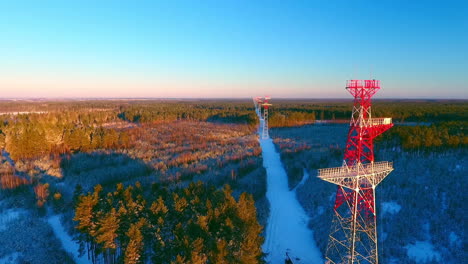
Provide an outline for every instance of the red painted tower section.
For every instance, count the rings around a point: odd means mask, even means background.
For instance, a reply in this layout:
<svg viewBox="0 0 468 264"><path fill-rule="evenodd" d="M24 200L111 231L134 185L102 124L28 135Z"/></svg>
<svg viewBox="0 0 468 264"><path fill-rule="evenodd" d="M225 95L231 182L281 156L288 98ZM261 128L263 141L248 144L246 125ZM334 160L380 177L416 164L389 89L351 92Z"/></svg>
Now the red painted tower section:
<svg viewBox="0 0 468 264"><path fill-rule="evenodd" d="M334 208L334 216L326 253L326 263L378 263L375 194L375 187L394 169L391 162L374 162L373 139L393 126L391 118L371 118L371 98L380 88L380 80L349 80L346 88L354 98L354 104L342 167L324 169L320 169L318 177L324 180L338 185Z"/></svg>

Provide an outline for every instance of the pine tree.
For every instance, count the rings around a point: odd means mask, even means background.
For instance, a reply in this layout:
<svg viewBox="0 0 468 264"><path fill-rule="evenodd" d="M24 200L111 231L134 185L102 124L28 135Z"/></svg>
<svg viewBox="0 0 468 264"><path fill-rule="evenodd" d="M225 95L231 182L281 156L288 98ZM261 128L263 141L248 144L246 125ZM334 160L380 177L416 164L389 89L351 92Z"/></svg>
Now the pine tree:
<svg viewBox="0 0 468 264"><path fill-rule="evenodd" d="M6 144L5 145L5 140L6 138L4 134L0 132L0 150L4 148Z"/></svg>
<svg viewBox="0 0 468 264"><path fill-rule="evenodd" d="M261 259L263 254L261 248L262 242L263 244L263 239L260 235L262 231L262 226L257 222L256 215L256 210L252 196L245 193L242 193L239 199L238 206L238 214L245 224L245 229L243 237L241 241L241 252L240 256L241 262L246 264L253 263L251 264L258 263Z"/></svg>
<svg viewBox="0 0 468 264"><path fill-rule="evenodd" d="M180 198L178 194L174 194L173 196L174 202L174 208L177 212L182 213L188 205L187 201L185 197Z"/></svg>
<svg viewBox="0 0 468 264"><path fill-rule="evenodd" d="M110 130L106 130L106 131L103 138L103 144L104 148L113 148L118 145L119 140L119 136L117 132L113 129L108 129Z"/></svg>
<svg viewBox="0 0 468 264"><path fill-rule="evenodd" d="M152 213L156 216L164 215L168 212L168 208L166 206L162 197L163 196L159 196L157 200L154 202L152 204L150 209Z"/></svg>
<svg viewBox="0 0 468 264"><path fill-rule="evenodd" d="M122 148L127 149L130 145L130 138L128 133L124 131L119 134L119 144Z"/></svg>
<svg viewBox="0 0 468 264"><path fill-rule="evenodd" d="M106 214L100 219L98 224L99 226L96 232L97 233L96 242L102 244L103 249L107 251L105 258L112 256L111 260L114 259L113 256L117 248L116 240L117 238L117 230L119 227L119 220L117 216L116 209L112 208L110 212Z"/></svg>
<svg viewBox="0 0 468 264"><path fill-rule="evenodd" d="M124 260L126 264L136 264L142 262L141 254L143 251L143 236L141 231L142 227L146 224L146 219L142 218L136 223L131 225L127 233L128 239L129 237L129 242L125 251L125 258Z"/></svg>
<svg viewBox="0 0 468 264"><path fill-rule="evenodd" d="M83 235L79 237L80 248L84 248L85 243L87 248L86 252L88 252L88 258L94 258L89 255L94 253L90 251L90 244L92 244L92 235L91 237L92 232L95 227L93 217L93 212L94 208L97 204L98 200L95 196L89 194L87 195L81 195L78 200L79 200L77 205L75 209L75 216L73 220L78 222L76 227Z"/></svg>
<svg viewBox="0 0 468 264"><path fill-rule="evenodd" d="M185 258L179 255L178 256L177 254L176 259L175 261L171 261L171 264L188 264L185 260Z"/></svg>
<svg viewBox="0 0 468 264"><path fill-rule="evenodd" d="M227 264L229 263L227 258L229 253L227 249L227 242L223 239L219 239L216 244L216 249L215 258L213 262L213 263L222 264Z"/></svg>
<svg viewBox="0 0 468 264"><path fill-rule="evenodd" d="M197 238L192 244L193 249L191 253L191 258L190 263L193 264L205 264L207 261L207 257L203 252L203 248L204 240L201 238Z"/></svg>

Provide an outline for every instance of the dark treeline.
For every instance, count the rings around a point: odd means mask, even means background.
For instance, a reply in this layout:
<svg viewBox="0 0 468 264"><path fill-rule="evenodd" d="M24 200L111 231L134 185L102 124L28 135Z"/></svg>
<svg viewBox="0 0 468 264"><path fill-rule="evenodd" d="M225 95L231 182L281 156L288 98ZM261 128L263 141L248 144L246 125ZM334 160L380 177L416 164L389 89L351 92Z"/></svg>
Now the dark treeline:
<svg viewBox="0 0 468 264"><path fill-rule="evenodd" d="M468 137L466 133L466 127L468 122L455 121L453 122L445 122L435 123L429 126L420 125L412 126L396 126L391 129L378 138L378 142L382 145L387 146L395 145L396 144L407 150L420 150L431 151L439 149L444 150L449 148L468 147Z"/></svg>
<svg viewBox="0 0 468 264"><path fill-rule="evenodd" d="M425 122L462 121L468 119L468 102L463 100L374 100L373 107L373 117L392 117L395 122ZM316 120L349 120L352 108L352 100L286 100L278 99L272 101L273 105L271 112L270 126L275 127L294 126L312 123Z"/></svg>
<svg viewBox="0 0 468 264"><path fill-rule="evenodd" d="M257 221L253 197L243 192L237 201L231 194L230 187L226 185L221 191L198 182L190 184L187 188L166 189L155 183L148 191L138 183L125 189L122 184L118 184L114 192L105 193L98 184L91 193L81 194L79 188L76 192L75 220L80 234L78 238L81 245L82 253L87 254L93 263L104 261L104 263L175 263L179 264L226 263L263 263L261 246L263 239L260 235L262 228Z"/></svg>
<svg viewBox="0 0 468 264"><path fill-rule="evenodd" d="M256 124L256 117L251 103L239 102L214 103L200 102L182 102L178 103L154 103L138 104L122 107L118 116L124 120L132 122L144 123L149 122L170 122L182 120L195 121L216 121L228 123L240 123L252 125Z"/></svg>

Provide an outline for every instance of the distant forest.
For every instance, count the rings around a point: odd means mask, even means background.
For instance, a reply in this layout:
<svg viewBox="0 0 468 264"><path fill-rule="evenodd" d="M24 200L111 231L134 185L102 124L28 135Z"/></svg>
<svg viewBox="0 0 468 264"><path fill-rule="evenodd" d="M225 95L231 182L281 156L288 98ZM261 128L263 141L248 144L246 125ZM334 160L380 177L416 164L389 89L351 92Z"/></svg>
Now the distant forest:
<svg viewBox="0 0 468 264"><path fill-rule="evenodd" d="M44 102L4 101L0 102L0 142L0 146L8 151L13 159L28 159L52 154L72 153L102 149L128 148L134 140L128 131L132 127L147 123L166 123L178 121L201 121L219 123L244 124L253 128L257 122L251 101L219 101L203 100L201 101L84 101ZM386 141L390 137L399 139L405 148L432 147L451 146L449 147L466 146L468 142L465 131L468 118L468 103L464 101L375 101L374 117L392 117L395 123L412 122L412 126L401 126L385 136ZM273 106L270 112L270 127L296 126L313 123L317 120L349 120L351 113L351 101L332 102L308 100L272 100ZM29 112L25 114L9 115L4 113Z"/></svg>

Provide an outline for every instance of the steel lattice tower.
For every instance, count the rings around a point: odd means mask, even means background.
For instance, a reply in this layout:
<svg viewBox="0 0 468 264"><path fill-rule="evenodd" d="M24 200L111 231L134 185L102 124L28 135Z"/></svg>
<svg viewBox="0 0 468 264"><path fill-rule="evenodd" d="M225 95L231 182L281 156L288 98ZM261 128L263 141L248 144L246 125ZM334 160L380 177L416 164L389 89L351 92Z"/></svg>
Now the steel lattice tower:
<svg viewBox="0 0 468 264"><path fill-rule="evenodd" d="M255 111L257 115L257 117L258 115L260 120L261 118L261 110L260 106L263 102L263 99L260 97L256 97L254 98L253 99L254 105L255 107Z"/></svg>
<svg viewBox="0 0 468 264"><path fill-rule="evenodd" d="M338 185L334 207L334 214L326 252L326 263L378 263L375 194L375 188L393 169L393 164L389 162L374 162L373 139L393 126L391 118L371 118L371 98L380 88L380 81L374 80L349 80L346 89L354 96L354 103L342 167L322 169L319 170L318 177L324 180Z"/></svg>
<svg viewBox="0 0 468 264"><path fill-rule="evenodd" d="M261 105L263 108L263 118L262 139L267 139L269 138L268 123L268 108L273 105L268 102L271 98L269 97L265 97L262 104Z"/></svg>

